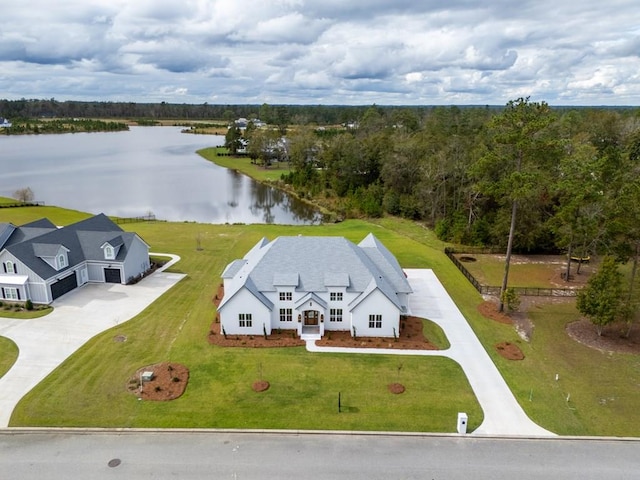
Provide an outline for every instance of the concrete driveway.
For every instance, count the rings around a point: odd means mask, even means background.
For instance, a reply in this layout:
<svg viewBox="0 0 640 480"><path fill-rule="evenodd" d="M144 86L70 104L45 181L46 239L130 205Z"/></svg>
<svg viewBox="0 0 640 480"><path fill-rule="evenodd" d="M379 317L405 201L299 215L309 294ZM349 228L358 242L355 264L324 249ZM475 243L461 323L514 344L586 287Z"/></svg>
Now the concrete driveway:
<svg viewBox="0 0 640 480"><path fill-rule="evenodd" d="M414 293L410 297L410 307L412 315L428 319L439 325L444 331L451 345L447 350L426 350L422 351L410 350L382 349L352 349L337 347L317 347L314 341L307 341L307 350L319 352L341 352L375 354L442 356L450 358L460 364L483 410L484 416L483 422L472 434L531 436L551 436L555 434L544 429L529 419L519 404L472 329L432 270L424 269L404 269ZM452 419L452 429L455 424L456 419Z"/></svg>
<svg viewBox="0 0 640 480"><path fill-rule="evenodd" d="M19 349L19 355L15 364L0 380L0 428L8 426L12 412L20 399L91 338L106 330L129 320L137 315L182 279L185 275L165 272L164 270L180 260L176 255L152 254L170 256L171 260L160 269L134 285L108 284L87 284L65 295L53 303L54 311L48 315L40 318L27 320L0 318L0 335L8 338L15 342Z"/></svg>

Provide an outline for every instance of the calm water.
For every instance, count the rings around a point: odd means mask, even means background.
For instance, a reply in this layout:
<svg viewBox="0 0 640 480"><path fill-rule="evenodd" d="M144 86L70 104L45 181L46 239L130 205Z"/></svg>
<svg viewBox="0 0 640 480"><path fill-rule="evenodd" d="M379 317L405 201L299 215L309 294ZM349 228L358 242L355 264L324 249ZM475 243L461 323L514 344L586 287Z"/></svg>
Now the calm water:
<svg viewBox="0 0 640 480"><path fill-rule="evenodd" d="M0 136L0 196L10 197L19 188L30 187L35 195L35 199L53 205L95 213L126 217L141 216L152 212L159 219L174 221L194 221L206 223L268 223L291 224L317 223L321 217L305 204L279 191L258 183L245 176L217 166L197 155L195 151L202 148L221 145L225 140L220 136L182 134L179 127L132 127L129 132L64 134L60 135Z"/></svg>

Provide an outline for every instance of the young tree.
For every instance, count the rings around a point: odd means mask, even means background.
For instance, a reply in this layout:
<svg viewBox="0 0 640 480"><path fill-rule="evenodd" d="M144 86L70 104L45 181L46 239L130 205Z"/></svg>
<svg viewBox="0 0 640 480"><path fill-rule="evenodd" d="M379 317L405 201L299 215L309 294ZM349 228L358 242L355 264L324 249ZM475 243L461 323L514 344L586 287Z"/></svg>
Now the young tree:
<svg viewBox="0 0 640 480"><path fill-rule="evenodd" d="M619 316L621 312L623 292L622 283L622 274L618 271L618 267L614 257L608 256L603 259L599 269L589 280L585 288L579 291L576 304L579 312L588 318L596 326L597 334L601 336L603 327L615 321Z"/></svg>

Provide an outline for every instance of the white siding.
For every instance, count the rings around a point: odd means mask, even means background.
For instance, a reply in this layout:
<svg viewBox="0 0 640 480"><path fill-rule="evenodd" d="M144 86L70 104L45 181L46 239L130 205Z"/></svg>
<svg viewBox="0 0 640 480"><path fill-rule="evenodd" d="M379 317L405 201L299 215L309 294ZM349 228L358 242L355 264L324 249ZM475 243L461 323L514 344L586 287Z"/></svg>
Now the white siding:
<svg viewBox="0 0 640 480"><path fill-rule="evenodd" d="M375 290L356 307L352 311L351 324L356 327L356 333L358 337L363 336L390 337L394 337L394 328L397 336L399 333L399 310L381 291ZM382 328L369 328L369 315L382 315Z"/></svg>
<svg viewBox="0 0 640 480"><path fill-rule="evenodd" d="M227 334L250 335L264 335L263 323L267 331L267 335L271 333L271 313L268 308L246 289L242 288L235 296L228 301L219 312L221 324ZM239 327L239 314L252 314L252 327Z"/></svg>

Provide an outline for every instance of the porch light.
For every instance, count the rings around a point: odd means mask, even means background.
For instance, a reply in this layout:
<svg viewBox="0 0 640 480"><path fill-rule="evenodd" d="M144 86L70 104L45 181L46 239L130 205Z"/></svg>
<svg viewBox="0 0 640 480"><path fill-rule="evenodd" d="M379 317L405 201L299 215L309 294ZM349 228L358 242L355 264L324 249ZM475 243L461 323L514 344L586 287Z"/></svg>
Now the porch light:
<svg viewBox="0 0 640 480"><path fill-rule="evenodd" d="M322 314L321 313L320 318L321 324L324 320L324 315Z"/></svg>
<svg viewBox="0 0 640 480"><path fill-rule="evenodd" d="M302 322L301 321L301 314L298 314L298 323Z"/></svg>

